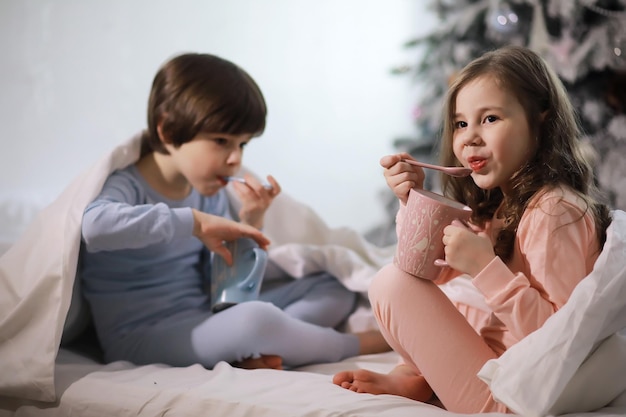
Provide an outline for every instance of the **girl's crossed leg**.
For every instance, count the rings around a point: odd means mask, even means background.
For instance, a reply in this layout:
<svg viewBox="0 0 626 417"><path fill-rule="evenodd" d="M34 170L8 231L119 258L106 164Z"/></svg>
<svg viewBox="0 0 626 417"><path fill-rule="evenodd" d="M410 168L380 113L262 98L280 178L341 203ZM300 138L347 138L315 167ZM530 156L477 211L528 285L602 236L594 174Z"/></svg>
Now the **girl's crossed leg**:
<svg viewBox="0 0 626 417"><path fill-rule="evenodd" d="M496 355L439 288L433 282L417 278L402 271L393 265L388 265L377 274L370 288L370 299L382 332L390 345L405 361L388 374L379 374L366 370L346 371L336 374L333 379L334 383L357 392L382 393L399 395L425 402L429 400L433 391L447 410L461 413L508 412L504 405L495 402L487 385L476 376L487 360L496 358Z"/></svg>

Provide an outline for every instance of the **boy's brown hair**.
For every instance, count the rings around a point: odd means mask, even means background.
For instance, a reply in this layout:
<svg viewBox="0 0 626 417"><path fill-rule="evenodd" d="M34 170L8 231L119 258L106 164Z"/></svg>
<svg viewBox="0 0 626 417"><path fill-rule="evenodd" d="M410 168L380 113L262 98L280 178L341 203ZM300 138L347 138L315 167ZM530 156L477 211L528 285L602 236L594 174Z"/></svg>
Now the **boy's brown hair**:
<svg viewBox="0 0 626 417"><path fill-rule="evenodd" d="M148 104L148 126L142 137L142 156L152 151L167 154L158 132L159 123L164 141L177 147L189 141L200 133L250 134L255 137L261 135L265 128L267 109L262 92L253 79L241 68L229 61L210 54L188 53L173 57L161 67L154 78Z"/></svg>

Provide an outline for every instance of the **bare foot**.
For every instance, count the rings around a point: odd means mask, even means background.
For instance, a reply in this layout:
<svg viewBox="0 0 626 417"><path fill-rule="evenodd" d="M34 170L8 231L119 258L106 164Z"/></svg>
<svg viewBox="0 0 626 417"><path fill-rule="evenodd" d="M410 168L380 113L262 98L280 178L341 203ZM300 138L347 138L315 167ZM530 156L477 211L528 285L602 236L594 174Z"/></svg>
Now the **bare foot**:
<svg viewBox="0 0 626 417"><path fill-rule="evenodd" d="M340 372L334 375L333 379L333 383L349 390L359 393L368 393L377 395L382 394L388 394L397 395L426 403L433 396L433 392L422 375L417 374L405 365L399 365L387 374L383 374L364 369L345 371Z"/></svg>
<svg viewBox="0 0 626 417"><path fill-rule="evenodd" d="M280 356L272 355L263 355L258 358L254 358L250 357L238 362L233 363L233 366L245 369L268 369L283 370L282 362L282 358Z"/></svg>
<svg viewBox="0 0 626 417"><path fill-rule="evenodd" d="M390 351L391 349L382 335L378 330L369 331L360 333L356 333L359 339L360 346L359 353L360 355L369 354L380 353Z"/></svg>

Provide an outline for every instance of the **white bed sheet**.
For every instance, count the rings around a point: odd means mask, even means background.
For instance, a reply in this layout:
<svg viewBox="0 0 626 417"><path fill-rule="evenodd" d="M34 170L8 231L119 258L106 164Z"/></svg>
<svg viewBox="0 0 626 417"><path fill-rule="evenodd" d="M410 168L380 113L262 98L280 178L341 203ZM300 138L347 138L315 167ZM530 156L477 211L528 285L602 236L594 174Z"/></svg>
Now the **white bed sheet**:
<svg viewBox="0 0 626 417"><path fill-rule="evenodd" d="M176 368L160 365L134 366L126 361L103 365L64 349L60 349L55 374L58 401L54 403L40 403L0 397L0 417L109 417L164 416L189 417L332 417L343 416L376 417L450 417L462 415L443 410L434 406L391 395L357 394L333 385L331 379L334 373L344 369L366 368L381 372L389 371L398 361L394 352L354 357L337 363L307 366L293 371L259 370L252 371L234 368L225 363L218 364L214 370L207 370L198 365L182 368ZM626 404L590 413L567 414L568 417L609 417L626 415ZM474 415L502 417L506 414L492 413Z"/></svg>

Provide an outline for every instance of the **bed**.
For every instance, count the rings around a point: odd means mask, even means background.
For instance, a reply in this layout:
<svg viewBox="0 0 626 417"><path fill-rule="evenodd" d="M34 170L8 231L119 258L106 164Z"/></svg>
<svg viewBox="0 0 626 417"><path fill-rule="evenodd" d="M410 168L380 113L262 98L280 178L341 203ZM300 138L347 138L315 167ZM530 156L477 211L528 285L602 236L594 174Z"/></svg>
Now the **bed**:
<svg viewBox="0 0 626 417"><path fill-rule="evenodd" d="M399 357L393 352L350 358L338 363L318 364L287 371L238 369L222 362L210 371L198 365L177 368L161 365L136 366L128 362L100 363L97 347L89 335L89 322L75 277L82 208L95 196L108 172L133 162L138 157L138 140L136 136L118 146L68 186L54 202L43 209L20 207L11 202L0 202L0 231L13 227L18 220L29 224L21 234L0 241L0 417L57 416L266 416L270 417L391 416L449 417L457 415L437 407L390 395L357 394L331 384L334 372L359 367L385 372L394 367ZM577 286L569 302L542 327L497 359L486 363L478 375L489 386L495 398L520 416L608 417L626 415L626 212L615 211L607 243L592 273ZM348 228L331 229L308 207L283 192L268 214L266 230L273 243L270 253L271 266L297 277L324 268L339 278L346 287L362 295L361 304L347 323L346 331L365 330L376 326L365 296L372 274L392 259L394 247L376 247ZM480 306L482 301L468 279L459 276L444 288L449 297Z"/></svg>

